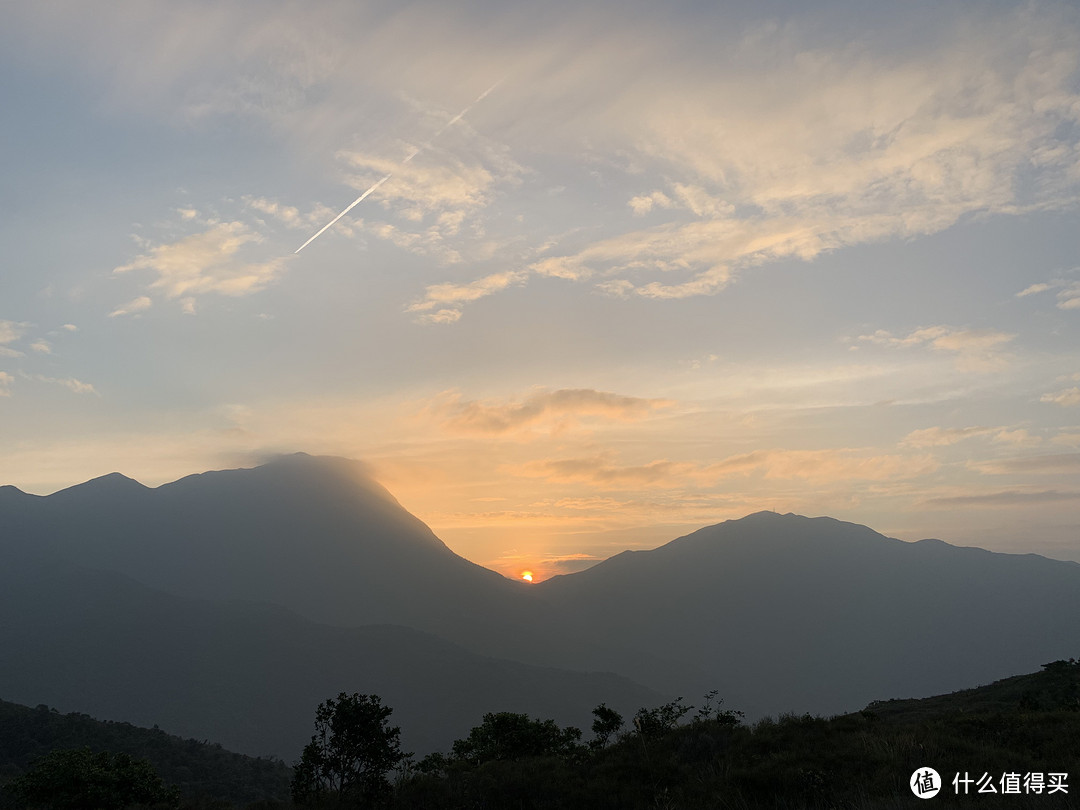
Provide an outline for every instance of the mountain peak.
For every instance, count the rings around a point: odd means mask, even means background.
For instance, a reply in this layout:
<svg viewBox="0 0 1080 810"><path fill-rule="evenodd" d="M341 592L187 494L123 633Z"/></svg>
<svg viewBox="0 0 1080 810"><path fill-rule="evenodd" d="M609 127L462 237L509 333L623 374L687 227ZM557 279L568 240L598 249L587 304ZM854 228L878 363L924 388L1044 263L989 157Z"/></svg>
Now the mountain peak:
<svg viewBox="0 0 1080 810"><path fill-rule="evenodd" d="M113 472L56 492L47 497L53 498L68 499L72 497L86 497L99 498L103 496L118 495L147 490L146 486L135 480L117 472Z"/></svg>

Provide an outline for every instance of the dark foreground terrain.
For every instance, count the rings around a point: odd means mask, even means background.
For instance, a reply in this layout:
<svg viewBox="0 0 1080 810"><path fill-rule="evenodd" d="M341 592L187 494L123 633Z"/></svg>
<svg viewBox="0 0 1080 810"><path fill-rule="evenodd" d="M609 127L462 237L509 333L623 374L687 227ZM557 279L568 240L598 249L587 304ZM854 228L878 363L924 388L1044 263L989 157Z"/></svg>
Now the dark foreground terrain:
<svg viewBox="0 0 1080 810"><path fill-rule="evenodd" d="M680 701L641 710L620 726L611 712L597 715L596 737L510 713L488 715L448 752L414 760L390 775L390 788L379 804L397 808L895 808L907 807L1038 808L1080 807L1080 662L1071 659L1045 665L1041 672L1009 678L986 686L926 699L877 701L860 712L828 718L786 715L748 725L718 700ZM289 807L288 770L282 763L233 755L216 747L122 724L95 722L82 715L60 715L43 707L34 709L0 703L0 775L10 785L26 772L34 757L53 749L80 747L127 752L150 761L166 782L178 785L181 807ZM941 775L940 792L927 805L908 787L913 776L931 767ZM330 791L310 804L325 807L362 806ZM5 807L29 806L8 789L4 793Z"/></svg>

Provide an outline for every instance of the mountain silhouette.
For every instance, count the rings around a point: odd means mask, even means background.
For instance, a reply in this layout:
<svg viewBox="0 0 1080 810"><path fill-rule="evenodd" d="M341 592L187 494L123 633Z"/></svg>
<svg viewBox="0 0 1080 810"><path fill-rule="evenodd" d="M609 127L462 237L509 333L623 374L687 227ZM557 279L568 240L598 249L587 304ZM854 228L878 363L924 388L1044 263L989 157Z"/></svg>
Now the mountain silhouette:
<svg viewBox="0 0 1080 810"><path fill-rule="evenodd" d="M78 652L49 660L49 649L74 649L55 640L81 612L97 618L82 627L89 640L123 625L123 612L104 613L111 587L126 597L126 612L162 615L160 637L191 638L183 628L198 625L217 647L190 640L202 660L232 662L222 669L192 670L186 701L240 700L236 687L263 668L286 672L305 703L302 720L309 725L312 705L342 691L380 691L318 678L314 669L297 674L290 657L316 659L336 646L336 673L367 673L366 681L429 712L451 718L452 695L437 709L407 691L393 692L397 669L363 670L374 661L410 660L413 669L436 672L444 667L434 649L459 662L496 659L504 683L533 684L538 670L513 670L509 662L566 670L617 673L658 692L614 679L618 693L695 697L716 688L728 705L753 717L787 711L829 714L857 709L873 700L937 694L1035 669L1080 651L1080 565L1029 555L1001 554L929 540L905 543L851 522L763 512L701 529L651 551L627 551L586 570L530 586L515 582L457 556L354 461L299 454L250 469L208 472L151 489L115 473L45 497L0 488L0 559L11 570L60 565L84 602L22 590L0 625L11 641L31 619L41 628L37 685L54 684L49 695L0 695L120 718L131 705L153 710L162 700L106 705L112 675L103 663L94 689L79 687ZM212 628L238 619L208 618L218 610L238 611L237 599L259 615L248 636L265 639L258 651ZM139 645L155 633L148 624L124 640L101 641L117 660L140 660ZM289 689L271 680L264 702L285 701ZM214 720L221 736L252 722L247 719ZM258 755L261 736L239 743L224 735L222 741ZM133 693L166 676L158 670L131 683ZM180 672L195 664L151 647ZM19 682L33 692L35 670L28 663ZM193 712L177 709L175 731L191 734L181 723ZM511 694L477 676L491 696ZM165 723L146 712L126 719ZM470 719L505 707L493 705L472 712ZM316 637L325 645L307 648L301 639ZM281 660L268 658L275 636ZM157 595L136 597L135 584ZM445 740L445 730L422 734ZM141 597L159 607L139 607Z"/></svg>
<svg viewBox="0 0 1080 810"><path fill-rule="evenodd" d="M785 711L831 713L853 709L877 698L931 695L1031 670L1080 649L1080 565L1031 555L1002 554L930 540L909 543L886 537L866 527L831 519L762 512L705 528L653 550L625 552L577 574L557 577L537 585L537 591L585 633L619 644L634 645L684 665L681 684L672 683L670 673L621 661L619 671L665 690L719 689L731 705L755 715Z"/></svg>
<svg viewBox="0 0 1080 810"><path fill-rule="evenodd" d="M183 596L274 602L317 622L341 626L392 623L428 630L492 654L504 646L525 653L527 644L543 646L543 638L525 643L519 630L528 603L518 597L525 586L458 556L366 473L361 464L344 459L299 454L281 457L259 467L198 474L152 489L115 473L45 496L10 497L0 516L0 529L9 541L3 547L24 558L59 561L123 574L152 587Z"/></svg>
<svg viewBox="0 0 1080 810"><path fill-rule="evenodd" d="M95 571L61 563L22 563L0 568L0 644L5 663L0 669L0 694L4 699L29 704L47 703L60 709L146 725L158 724L182 736L213 740L231 749L254 755L272 754L293 761L312 734L315 706L343 691L379 694L394 711L392 723L401 726L403 746L419 753L446 749L489 711L519 711L588 727L591 709L604 701L627 713L660 700L659 694L615 675L575 673L480 656L430 634L390 624L343 628L315 624L280 606L252 603L211 601L164 594L115 573Z"/></svg>

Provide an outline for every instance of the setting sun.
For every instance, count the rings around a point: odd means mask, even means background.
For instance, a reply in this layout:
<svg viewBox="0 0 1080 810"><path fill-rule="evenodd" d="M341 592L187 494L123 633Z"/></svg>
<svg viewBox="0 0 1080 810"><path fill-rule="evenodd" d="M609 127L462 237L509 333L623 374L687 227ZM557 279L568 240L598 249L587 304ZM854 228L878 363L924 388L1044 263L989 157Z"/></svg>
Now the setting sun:
<svg viewBox="0 0 1080 810"><path fill-rule="evenodd" d="M524 571L521 575L521 579L531 583L533 580L533 573L530 571Z"/></svg>

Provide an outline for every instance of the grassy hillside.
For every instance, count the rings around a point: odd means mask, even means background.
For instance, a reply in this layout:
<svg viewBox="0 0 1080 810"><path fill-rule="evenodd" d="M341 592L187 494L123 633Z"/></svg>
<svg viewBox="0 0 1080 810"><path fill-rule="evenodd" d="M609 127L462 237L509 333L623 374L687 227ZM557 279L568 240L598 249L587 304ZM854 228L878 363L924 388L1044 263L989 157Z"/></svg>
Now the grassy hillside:
<svg viewBox="0 0 1080 810"><path fill-rule="evenodd" d="M147 729L120 722L101 722L81 713L61 714L43 705L36 708L0 701L0 783L5 783L23 773L34 760L53 750L89 747L93 750L123 753L149 761L166 783L179 787L182 795L189 800L209 797L243 805L263 800L287 797L291 769L279 760L249 757L224 750L220 745L172 736L157 728Z"/></svg>
<svg viewBox="0 0 1080 810"><path fill-rule="evenodd" d="M877 702L863 711L829 718L787 715L746 726L733 724L730 716L703 718L655 734L624 733L616 743L595 752L580 751L576 756L497 760L476 764L450 759L434 774L421 774L399 786L398 807L633 808L864 808L928 807L908 786L916 769L935 768L945 785L934 801L952 807L1080 807L1080 663L1062 661L1048 666L1042 672L1003 680L987 686L927 699ZM1044 792L1023 794L1023 778L1030 773L1043 774ZM1050 773L1067 773L1068 792L1049 793ZM1003 795L1003 775L1018 773L1021 795ZM966 797L951 784L956 773L971 779ZM983 775L988 774L998 794L977 793Z"/></svg>
<svg viewBox="0 0 1080 810"><path fill-rule="evenodd" d="M542 756L529 736L543 724L516 724L514 737L493 736L489 716L449 753L418 761L395 785L391 805L398 808L591 808L727 808L825 809L927 808L908 787L913 773L930 766L944 778L936 804L950 807L1058 809L1080 805L1080 662L1069 660L1045 665L1042 671L951 694L923 699L877 701L861 711L829 718L785 715L744 726L725 708L683 713L685 702L643 711L606 745L578 745L565 735ZM53 749L82 747L128 753L149 760L166 782L180 786L188 807L219 807L225 804L288 807L289 769L280 761L244 757L211 745L121 723L102 723L78 714L62 715L43 706L35 709L0 702L0 772L6 780L18 775L33 758ZM1043 792L1025 791L1024 776L1034 773L1043 776ZM1006 774L1017 774L1017 795L1004 795ZM956 774L970 778L965 796L952 785ZM1052 774L1060 774L1067 790L1051 792ZM985 773L997 793L978 793Z"/></svg>

